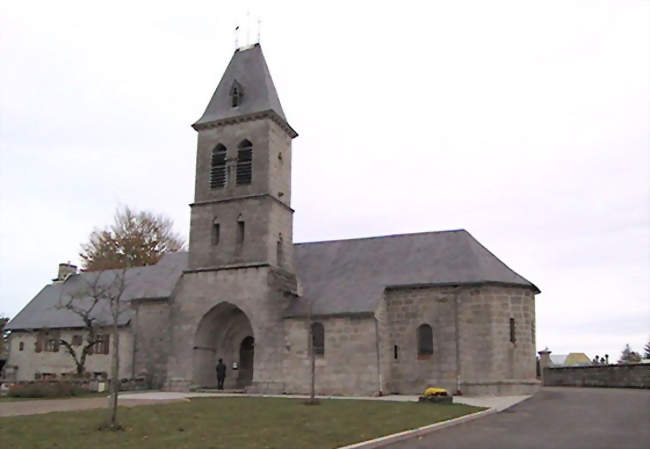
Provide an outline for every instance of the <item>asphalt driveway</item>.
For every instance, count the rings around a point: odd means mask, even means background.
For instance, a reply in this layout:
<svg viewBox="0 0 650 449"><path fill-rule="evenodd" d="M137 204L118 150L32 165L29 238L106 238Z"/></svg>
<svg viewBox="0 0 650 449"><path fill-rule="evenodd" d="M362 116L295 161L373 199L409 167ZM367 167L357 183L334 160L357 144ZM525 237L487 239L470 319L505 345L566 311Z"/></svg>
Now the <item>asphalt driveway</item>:
<svg viewBox="0 0 650 449"><path fill-rule="evenodd" d="M474 421L441 430L420 438L403 441L386 447L392 449L518 449L523 448L546 449L650 449L650 390L546 387L533 397L506 410Z"/></svg>

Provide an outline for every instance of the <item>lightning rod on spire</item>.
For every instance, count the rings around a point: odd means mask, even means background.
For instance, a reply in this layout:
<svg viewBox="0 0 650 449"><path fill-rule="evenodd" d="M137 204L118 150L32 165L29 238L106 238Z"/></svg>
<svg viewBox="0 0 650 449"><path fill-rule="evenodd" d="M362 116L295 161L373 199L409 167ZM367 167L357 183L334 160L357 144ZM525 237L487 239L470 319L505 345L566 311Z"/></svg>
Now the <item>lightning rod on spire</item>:
<svg viewBox="0 0 650 449"><path fill-rule="evenodd" d="M247 47L251 45L250 38L250 30L251 26L250 21L250 11L247 11L246 16L246 25L247 23L246 30L246 45Z"/></svg>

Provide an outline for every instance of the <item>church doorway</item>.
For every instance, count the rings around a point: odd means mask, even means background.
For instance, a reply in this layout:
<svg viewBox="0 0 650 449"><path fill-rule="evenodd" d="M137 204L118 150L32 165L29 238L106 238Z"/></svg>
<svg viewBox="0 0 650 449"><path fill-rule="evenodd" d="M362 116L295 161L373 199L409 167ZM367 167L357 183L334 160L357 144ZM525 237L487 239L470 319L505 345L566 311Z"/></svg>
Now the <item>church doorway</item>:
<svg viewBox="0 0 650 449"><path fill-rule="evenodd" d="M216 366L220 357L224 362L227 368L224 387L227 389L240 388L251 384L254 376L254 335L250 321L244 312L239 308L231 303L223 302L214 307L203 316L198 325L195 335L193 351L193 386L211 388L217 386L216 371Z"/></svg>
<svg viewBox="0 0 650 449"><path fill-rule="evenodd" d="M254 351L254 338L251 336L247 336L242 341L240 346L239 357L240 362L239 366L238 383L238 387L242 387L250 385L252 381L253 373Z"/></svg>

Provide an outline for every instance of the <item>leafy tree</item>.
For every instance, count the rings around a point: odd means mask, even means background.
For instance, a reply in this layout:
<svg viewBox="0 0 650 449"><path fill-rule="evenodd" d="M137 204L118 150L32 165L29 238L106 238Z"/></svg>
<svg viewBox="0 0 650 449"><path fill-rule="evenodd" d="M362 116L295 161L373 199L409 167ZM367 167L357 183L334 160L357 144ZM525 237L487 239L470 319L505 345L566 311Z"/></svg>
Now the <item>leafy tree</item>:
<svg viewBox="0 0 650 449"><path fill-rule="evenodd" d="M623 364L636 363L640 362L641 358L640 354L634 351L632 351L629 344L626 345L624 349L618 362L619 364Z"/></svg>
<svg viewBox="0 0 650 449"><path fill-rule="evenodd" d="M168 218L145 211L136 212L127 207L116 209L113 225L101 230L96 229L92 232L87 243L81 245L82 268L86 271L94 271L156 264L165 253L178 251L184 247L184 240L172 230L173 222Z"/></svg>
<svg viewBox="0 0 650 449"><path fill-rule="evenodd" d="M648 342L644 347L644 358L648 359L649 357L650 359L650 337Z"/></svg>
<svg viewBox="0 0 650 449"><path fill-rule="evenodd" d="M0 359L4 359L7 357L8 347L8 338L9 332L4 330L4 326L9 322L9 318L0 316Z"/></svg>

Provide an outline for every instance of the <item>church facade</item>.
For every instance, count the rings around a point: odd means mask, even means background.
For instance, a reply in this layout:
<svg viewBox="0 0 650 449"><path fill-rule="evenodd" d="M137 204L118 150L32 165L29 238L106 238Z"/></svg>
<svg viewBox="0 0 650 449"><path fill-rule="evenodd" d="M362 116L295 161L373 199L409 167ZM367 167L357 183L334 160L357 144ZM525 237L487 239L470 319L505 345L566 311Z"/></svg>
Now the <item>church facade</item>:
<svg viewBox="0 0 650 449"><path fill-rule="evenodd" d="M291 151L296 133L286 119L260 47L258 43L235 52L202 117L193 126L198 133L195 196L191 209L189 251L165 255L157 265L129 269L125 296L130 308L121 325L120 378L147 377L155 387L178 391L217 385L215 366L220 357L228 366L225 387L264 393L307 393L310 387L312 353L316 361L316 393L348 395L419 394L428 386L440 386L467 394L515 394L533 391L539 386L535 376L535 298L538 288L506 266L466 231L460 230L293 244L291 196ZM44 375L56 376L71 370L65 354L34 350L39 329L67 333L81 332L78 322L52 307L64 288L88 275L73 273L46 286L7 326L12 331L8 367L16 380L27 380ZM92 362L101 365L101 354L92 354Z"/></svg>

